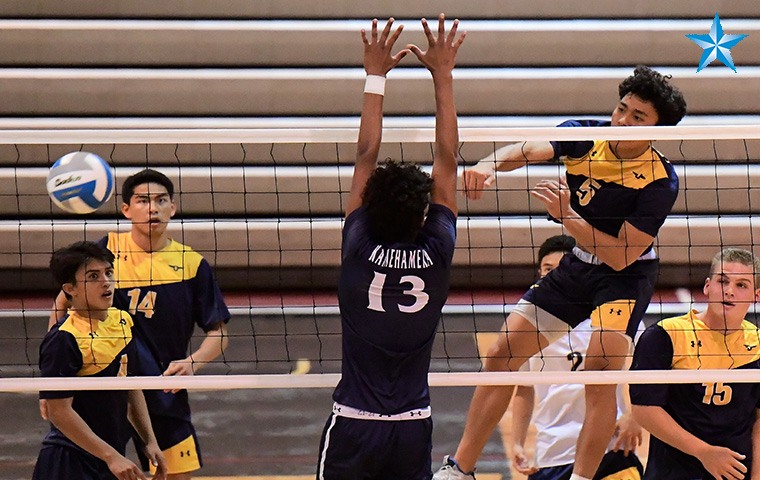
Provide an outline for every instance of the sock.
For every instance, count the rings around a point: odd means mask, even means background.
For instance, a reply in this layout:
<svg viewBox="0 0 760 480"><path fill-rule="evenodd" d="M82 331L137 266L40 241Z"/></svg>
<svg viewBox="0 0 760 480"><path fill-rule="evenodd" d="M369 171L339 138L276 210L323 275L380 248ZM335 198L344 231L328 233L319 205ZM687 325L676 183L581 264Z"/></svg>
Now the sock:
<svg viewBox="0 0 760 480"><path fill-rule="evenodd" d="M577 474L573 473L570 478L569 480L591 480L591 479L584 477L581 476Z"/></svg>

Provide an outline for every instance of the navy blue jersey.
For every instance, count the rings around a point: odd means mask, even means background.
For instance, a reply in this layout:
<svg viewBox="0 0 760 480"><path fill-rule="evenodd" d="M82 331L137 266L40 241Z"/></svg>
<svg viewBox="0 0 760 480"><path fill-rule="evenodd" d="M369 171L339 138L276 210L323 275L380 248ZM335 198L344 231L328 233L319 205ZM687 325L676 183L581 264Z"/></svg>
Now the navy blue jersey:
<svg viewBox="0 0 760 480"><path fill-rule="evenodd" d="M630 386L632 404L662 407L682 428L711 445L727 447L748 457L741 462L750 470L752 462L752 429L756 412L760 405L760 383L706 383L702 384L652 384ZM696 317L693 311L683 316L664 320L645 330L636 346L632 370L760 368L760 358L757 327L745 320L741 329L728 335L712 330ZM652 436L645 479L675 479L712 478L698 459L683 452ZM749 471L745 478L751 477Z"/></svg>
<svg viewBox="0 0 760 480"><path fill-rule="evenodd" d="M431 204L423 227L414 242L381 245L371 241L366 208L361 207L347 217L343 228L341 273L339 284L339 303L342 321L342 378L333 395L336 402L356 408L382 414L394 414L429 406L428 375L432 347L438 322L449 291L449 276L456 238L456 216L446 206Z"/></svg>
<svg viewBox="0 0 760 480"><path fill-rule="evenodd" d="M41 377L114 377L134 373L131 368L134 364L134 342L132 338L132 320L129 314L114 308L110 308L106 320L96 323L92 329L89 320L70 310L46 335L40 347L39 361ZM60 399L73 397L72 407L96 435L123 455L130 432L127 416L128 390L83 391L40 391L40 399ZM59 445L82 450L52 424L50 431L43 440L43 445Z"/></svg>
<svg viewBox="0 0 760 480"><path fill-rule="evenodd" d="M137 354L136 370L140 376L160 376L172 361L186 358L190 340L196 325L204 331L229 320L230 315L210 266L202 256L190 248L172 240L168 246L155 252L145 252L132 240L130 232L122 233L111 233L99 242L115 255L114 276L116 283L114 298L114 306L129 312L134 317ZM190 420L190 412L186 389L175 394L167 393L160 390L145 390L145 396L150 414Z"/></svg>
<svg viewBox="0 0 760 480"><path fill-rule="evenodd" d="M678 178L672 166L661 154L651 147L635 159L619 159L608 141L560 141L551 143L555 152L555 157L565 163L567 183L571 191L571 206L587 222L604 233L617 237L621 227L626 221L639 230L654 237L670 212L678 194ZM595 126L610 126L610 121L580 120L570 120L558 125L562 127Z"/></svg>

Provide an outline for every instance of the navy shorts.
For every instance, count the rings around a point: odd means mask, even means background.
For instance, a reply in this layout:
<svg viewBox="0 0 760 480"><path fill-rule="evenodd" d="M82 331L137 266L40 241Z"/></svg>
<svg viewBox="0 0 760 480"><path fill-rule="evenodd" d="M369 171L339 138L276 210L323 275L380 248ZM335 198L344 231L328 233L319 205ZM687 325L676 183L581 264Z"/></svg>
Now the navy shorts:
<svg viewBox="0 0 760 480"><path fill-rule="evenodd" d="M413 420L396 421L364 420L342 417L331 414L327 421L321 438L317 474L317 480L385 480L389 479L428 480L432 478L431 463L432 441L432 418Z"/></svg>
<svg viewBox="0 0 760 480"><path fill-rule="evenodd" d="M557 323L561 322L573 328L590 317L595 329L623 331L630 337L634 337L651 299L659 269L659 260L638 260L619 272L604 264L599 265L586 263L579 259L573 254L565 254L556 268L530 288L522 298L517 311L533 323L539 328L562 330ZM567 334L567 326L563 331L558 331L557 336Z"/></svg>
<svg viewBox="0 0 760 480"><path fill-rule="evenodd" d="M116 478L110 471L106 463L99 459L87 453L74 448L57 445L44 445L39 453L32 477L33 480L68 480L72 479L83 480L115 480Z"/></svg>
<svg viewBox="0 0 760 480"><path fill-rule="evenodd" d="M569 464L542 468L535 473L528 476L528 480L569 480L572 474L574 464Z"/></svg>
<svg viewBox="0 0 760 480"><path fill-rule="evenodd" d="M168 473L173 474L190 472L199 469L202 465L202 457L194 427L190 421L171 417L150 415L153 430L159 446L166 458ZM146 472L150 470L149 462L144 453L144 442L133 428L132 437L142 469Z"/></svg>
<svg viewBox="0 0 760 480"><path fill-rule="evenodd" d="M640 480L643 473L643 467L637 456L632 452L627 456L621 451L610 451L605 454L595 475L592 480ZM543 468L528 477L528 480L569 480L572 474L574 463L563 465Z"/></svg>

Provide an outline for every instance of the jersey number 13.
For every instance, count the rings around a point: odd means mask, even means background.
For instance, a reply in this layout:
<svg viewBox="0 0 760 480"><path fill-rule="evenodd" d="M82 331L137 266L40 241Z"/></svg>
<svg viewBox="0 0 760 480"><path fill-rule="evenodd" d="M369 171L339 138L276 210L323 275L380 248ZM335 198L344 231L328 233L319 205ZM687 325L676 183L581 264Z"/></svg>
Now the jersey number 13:
<svg viewBox="0 0 760 480"><path fill-rule="evenodd" d="M399 285L404 285L408 284L410 288L403 291L403 294L414 298L414 304L408 305L397 304L400 313L414 313L420 311L429 302L429 295L424 291L425 285L424 281L419 277L412 275L407 275L399 278ZM387 275L379 272L374 272L374 277L368 289L368 309L380 312L385 312L383 305L383 292Z"/></svg>

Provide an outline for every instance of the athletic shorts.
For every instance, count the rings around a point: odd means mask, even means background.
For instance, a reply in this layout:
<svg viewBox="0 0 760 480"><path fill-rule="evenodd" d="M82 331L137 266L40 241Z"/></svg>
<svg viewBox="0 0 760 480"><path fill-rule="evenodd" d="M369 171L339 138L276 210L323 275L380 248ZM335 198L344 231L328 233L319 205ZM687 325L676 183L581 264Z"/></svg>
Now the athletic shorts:
<svg viewBox="0 0 760 480"><path fill-rule="evenodd" d="M111 480L116 478L110 471L106 463L99 459L87 453L74 448L57 445L44 445L39 453L32 477L33 480Z"/></svg>
<svg viewBox="0 0 760 480"><path fill-rule="evenodd" d="M616 271L606 265L586 263L573 254L565 254L557 267L531 287L520 300L514 311L533 323L549 342L557 340L586 319L591 318L593 329L625 332L633 340L651 299L659 268L659 260L638 260L621 271Z"/></svg>
<svg viewBox="0 0 760 480"><path fill-rule="evenodd" d="M569 464L563 465L541 468L535 473L528 476L528 480L569 480L572 475L574 464Z"/></svg>
<svg viewBox="0 0 760 480"><path fill-rule="evenodd" d="M630 453L626 457L623 451L609 451L603 457L596 474L592 480L640 480L643 474L643 466L636 454Z"/></svg>
<svg viewBox="0 0 760 480"><path fill-rule="evenodd" d="M396 421L368 420L348 418L331 414L327 421L321 437L317 475L317 480L385 480L389 479L428 480L432 478L431 463L432 441L432 419L428 417L423 419Z"/></svg>
<svg viewBox="0 0 760 480"><path fill-rule="evenodd" d="M190 472L200 469L202 465L202 457L195 430L191 422L186 420L162 416L151 416L151 422L159 447L164 454L167 464L168 473L175 474ZM149 464L144 454L144 445L138 434L134 431L133 438L142 468L146 471L154 471L153 466Z"/></svg>

